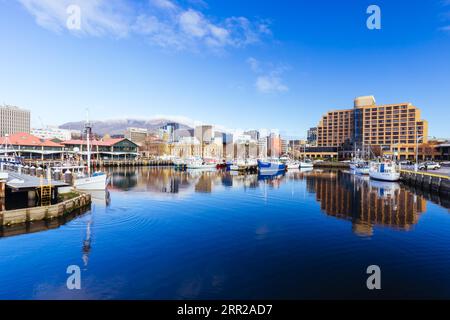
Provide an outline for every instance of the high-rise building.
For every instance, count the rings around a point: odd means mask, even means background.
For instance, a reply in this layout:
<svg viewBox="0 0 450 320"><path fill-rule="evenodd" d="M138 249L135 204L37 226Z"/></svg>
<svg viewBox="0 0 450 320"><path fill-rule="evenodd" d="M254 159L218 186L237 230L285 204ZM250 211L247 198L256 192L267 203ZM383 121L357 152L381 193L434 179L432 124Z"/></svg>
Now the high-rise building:
<svg viewBox="0 0 450 320"><path fill-rule="evenodd" d="M195 127L194 134L194 135L202 145L204 143L209 143L212 141L213 133L213 129L211 125L203 125Z"/></svg>
<svg viewBox="0 0 450 320"><path fill-rule="evenodd" d="M310 128L307 132L307 140L308 144L312 145L313 146L317 144L317 136L318 128L316 127L312 127L314 128Z"/></svg>
<svg viewBox="0 0 450 320"><path fill-rule="evenodd" d="M267 147L268 145L267 152L269 157L271 157L278 158L281 154L281 139L279 134L273 132L268 136L267 143Z"/></svg>
<svg viewBox="0 0 450 320"><path fill-rule="evenodd" d="M265 137L260 137L258 140L258 157L261 158L266 158L268 155L268 137L264 136Z"/></svg>
<svg viewBox="0 0 450 320"><path fill-rule="evenodd" d="M288 140L284 139L280 139L280 147L281 155L284 155L288 153Z"/></svg>
<svg viewBox="0 0 450 320"><path fill-rule="evenodd" d="M148 130L145 128L136 128L131 127L127 128L125 133L125 137L133 142L138 144L142 144L145 140L149 134Z"/></svg>
<svg viewBox="0 0 450 320"><path fill-rule="evenodd" d="M388 154L396 154L402 159L409 159L414 158L416 143L427 143L428 128L428 124L426 120L421 119L420 110L410 103L404 103L381 105L376 105L374 96L357 97L354 102L354 109L348 109L331 111L324 115L319 123L317 130L317 145L320 147L340 147L351 144L353 148L378 147L383 150Z"/></svg>
<svg viewBox="0 0 450 320"><path fill-rule="evenodd" d="M21 132L30 134L30 111L13 106L5 105L0 107L0 136L4 136L7 134L11 135L15 133Z"/></svg>
<svg viewBox="0 0 450 320"><path fill-rule="evenodd" d="M252 139L257 141L259 139L260 135L258 130L248 130L250 131L246 131L245 130L244 135L249 135L251 138Z"/></svg>

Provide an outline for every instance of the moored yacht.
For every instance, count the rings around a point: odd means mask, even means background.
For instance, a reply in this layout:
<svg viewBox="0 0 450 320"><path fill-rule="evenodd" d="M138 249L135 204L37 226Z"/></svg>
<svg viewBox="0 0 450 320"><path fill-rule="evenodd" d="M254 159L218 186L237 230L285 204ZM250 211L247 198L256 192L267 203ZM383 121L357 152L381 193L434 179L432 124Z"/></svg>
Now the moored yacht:
<svg viewBox="0 0 450 320"><path fill-rule="evenodd" d="M387 160L380 162L370 162L369 174L371 179L394 182L400 180L400 170L398 166L394 162L389 160Z"/></svg>
<svg viewBox="0 0 450 320"><path fill-rule="evenodd" d="M299 166L301 168L313 168L313 163L310 159L306 159L302 161L300 161Z"/></svg>
<svg viewBox="0 0 450 320"><path fill-rule="evenodd" d="M108 177L106 173L99 171L95 172L91 175L91 151L90 138L92 129L88 119L87 119L85 127L86 132L87 150L87 173L81 173L75 177L73 184L75 189L82 190L105 190L109 181L108 182Z"/></svg>

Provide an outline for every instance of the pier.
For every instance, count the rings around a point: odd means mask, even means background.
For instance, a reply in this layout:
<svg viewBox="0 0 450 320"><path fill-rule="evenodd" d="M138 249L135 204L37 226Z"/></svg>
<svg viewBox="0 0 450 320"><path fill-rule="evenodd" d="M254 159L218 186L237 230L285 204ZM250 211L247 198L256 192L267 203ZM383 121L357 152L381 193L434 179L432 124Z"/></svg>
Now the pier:
<svg viewBox="0 0 450 320"><path fill-rule="evenodd" d="M436 193L447 197L450 196L450 176L439 174L424 172L417 172L409 170L401 170L401 181L407 185L433 193Z"/></svg>

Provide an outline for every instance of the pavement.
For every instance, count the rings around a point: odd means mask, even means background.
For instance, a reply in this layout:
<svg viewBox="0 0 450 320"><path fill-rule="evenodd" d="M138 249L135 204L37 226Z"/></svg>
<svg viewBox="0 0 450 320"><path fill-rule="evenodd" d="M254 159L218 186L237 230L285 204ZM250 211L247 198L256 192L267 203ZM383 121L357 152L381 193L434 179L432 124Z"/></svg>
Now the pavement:
<svg viewBox="0 0 450 320"><path fill-rule="evenodd" d="M445 175L450 177L450 167L441 167L440 169L436 170L419 170L419 172L422 172L427 173L425 172L436 174ZM414 171L414 166L402 166L402 169Z"/></svg>

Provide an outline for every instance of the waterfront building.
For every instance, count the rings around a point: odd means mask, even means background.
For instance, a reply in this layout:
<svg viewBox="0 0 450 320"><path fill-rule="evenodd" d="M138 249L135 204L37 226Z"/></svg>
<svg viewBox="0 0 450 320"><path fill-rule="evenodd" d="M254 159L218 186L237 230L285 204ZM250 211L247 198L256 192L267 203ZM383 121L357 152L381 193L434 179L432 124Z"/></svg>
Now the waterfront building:
<svg viewBox="0 0 450 320"><path fill-rule="evenodd" d="M90 141L92 159L99 160L134 160L139 156L138 145L132 141L126 138L113 138L106 140L94 140ZM87 158L87 142L84 138L83 140L70 140L61 142L67 153L80 156L82 158Z"/></svg>
<svg viewBox="0 0 450 320"><path fill-rule="evenodd" d="M173 156L180 158L198 157L202 156L202 150L200 142L196 137L181 137L178 141L173 144L171 154Z"/></svg>
<svg viewBox="0 0 450 320"><path fill-rule="evenodd" d="M151 158L165 155L170 154L170 145L156 134L149 134L144 140L143 142L139 144L139 152L141 157L146 158Z"/></svg>
<svg viewBox="0 0 450 320"><path fill-rule="evenodd" d="M13 106L5 105L0 107L0 136L4 136L7 134L11 135L17 133L30 133L30 111Z"/></svg>
<svg viewBox="0 0 450 320"><path fill-rule="evenodd" d="M234 158L237 159L247 159L251 158L256 159L258 156L258 141L253 139L252 139L251 135L243 134L236 137L234 143Z"/></svg>
<svg viewBox="0 0 450 320"><path fill-rule="evenodd" d="M124 137L137 144L142 144L145 140L149 134L148 129L144 128L140 128L130 127L126 129Z"/></svg>
<svg viewBox="0 0 450 320"><path fill-rule="evenodd" d="M78 134L72 131L74 130L62 129L55 126L48 126L44 128L35 128L31 129L31 134L42 139L57 139L61 141L69 140L73 139L73 135L74 135ZM80 135L81 135L81 131L78 131Z"/></svg>
<svg viewBox="0 0 450 320"><path fill-rule="evenodd" d="M445 143L441 144L436 146L436 147L440 154L439 156L440 160L450 161L450 143Z"/></svg>
<svg viewBox="0 0 450 320"><path fill-rule="evenodd" d="M0 153L3 154L7 153L10 156L15 156L22 157L25 159L48 160L59 160L63 159L64 147L62 144L54 142L48 139L42 139L25 132L20 132L0 137Z"/></svg>
<svg viewBox="0 0 450 320"><path fill-rule="evenodd" d="M417 145L417 141L426 144L428 140L428 124L426 120L421 119L421 114L419 109L410 103L400 103L396 104L376 105L374 96L364 96L355 99L353 109L347 109L330 111L322 117L317 128L317 147L342 147L345 149L361 149L366 147L383 149L384 154L393 155L396 153L396 149L401 149L406 150L399 159L414 159ZM419 156L424 159L424 154Z"/></svg>
<svg viewBox="0 0 450 320"><path fill-rule="evenodd" d="M316 127L311 127L307 132L307 140L308 144L312 146L316 146L317 144L317 138L318 128Z"/></svg>

